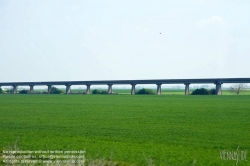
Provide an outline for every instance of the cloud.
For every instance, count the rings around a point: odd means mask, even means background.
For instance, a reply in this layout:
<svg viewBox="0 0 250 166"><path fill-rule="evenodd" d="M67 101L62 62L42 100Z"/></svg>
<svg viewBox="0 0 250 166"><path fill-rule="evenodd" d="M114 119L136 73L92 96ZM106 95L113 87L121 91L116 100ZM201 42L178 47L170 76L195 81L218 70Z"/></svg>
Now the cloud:
<svg viewBox="0 0 250 166"><path fill-rule="evenodd" d="M223 18L216 15L214 15L210 17L209 18L200 20L197 24L199 24L197 25L203 28L211 25L222 25L225 21Z"/></svg>

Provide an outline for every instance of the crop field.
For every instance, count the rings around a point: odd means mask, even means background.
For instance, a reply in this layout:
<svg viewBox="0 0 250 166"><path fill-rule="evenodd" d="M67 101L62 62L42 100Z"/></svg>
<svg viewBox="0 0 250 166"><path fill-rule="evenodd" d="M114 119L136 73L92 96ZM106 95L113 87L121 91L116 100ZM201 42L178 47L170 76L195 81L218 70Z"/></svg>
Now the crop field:
<svg viewBox="0 0 250 166"><path fill-rule="evenodd" d="M175 95L167 95L163 89L163 95L65 95L29 94L25 95L17 94L13 95L9 94L0 95L0 154L4 150L86 150L86 165L90 165L98 161L103 165L136 165L140 166L147 165L181 165L185 166L192 165L250 165L250 155L247 153L246 160L238 161L221 159L220 156L222 150L231 151L250 151L250 95L195 96ZM184 89L175 93L184 94ZM3 164L3 160L0 156L0 163ZM123 90L124 94L128 92Z"/></svg>

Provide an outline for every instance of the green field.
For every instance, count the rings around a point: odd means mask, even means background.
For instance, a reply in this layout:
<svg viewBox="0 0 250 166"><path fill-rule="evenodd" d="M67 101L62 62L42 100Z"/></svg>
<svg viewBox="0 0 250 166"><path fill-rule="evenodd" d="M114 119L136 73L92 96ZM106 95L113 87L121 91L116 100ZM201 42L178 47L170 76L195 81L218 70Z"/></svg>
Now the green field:
<svg viewBox="0 0 250 166"><path fill-rule="evenodd" d="M13 149L26 150L86 150L86 155L87 163L98 161L103 163L111 161L111 163L119 165L230 165L236 165L236 161L219 159L221 150L236 151L237 147L241 150L250 150L250 95L199 96L171 95L38 95L4 94L0 96L0 151ZM250 165L250 155L247 156L248 161L239 161L238 165ZM183 90L177 92L183 94Z"/></svg>

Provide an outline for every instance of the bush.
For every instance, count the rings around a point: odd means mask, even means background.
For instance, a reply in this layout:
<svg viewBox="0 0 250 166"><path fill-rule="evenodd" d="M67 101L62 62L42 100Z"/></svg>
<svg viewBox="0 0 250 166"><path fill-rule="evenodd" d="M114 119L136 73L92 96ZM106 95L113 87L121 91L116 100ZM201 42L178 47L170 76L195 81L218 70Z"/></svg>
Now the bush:
<svg viewBox="0 0 250 166"><path fill-rule="evenodd" d="M216 89L212 89L209 91L210 95L216 95Z"/></svg>
<svg viewBox="0 0 250 166"><path fill-rule="evenodd" d="M204 88L202 88L194 90L191 94L194 95L208 95L209 93L209 91L208 90Z"/></svg>
<svg viewBox="0 0 250 166"><path fill-rule="evenodd" d="M3 91L1 87L0 88L0 93L3 93Z"/></svg>
<svg viewBox="0 0 250 166"><path fill-rule="evenodd" d="M94 89L92 92L92 94L100 94L100 91L98 89Z"/></svg>
<svg viewBox="0 0 250 166"><path fill-rule="evenodd" d="M137 93L136 91L136 94L156 94L152 89L148 89L142 88L144 89L140 89Z"/></svg>
<svg viewBox="0 0 250 166"><path fill-rule="evenodd" d="M19 94L27 94L28 92L28 90L21 90L20 89Z"/></svg>
<svg viewBox="0 0 250 166"><path fill-rule="evenodd" d="M8 89L7 88L6 93L13 93L13 89L11 88L12 89Z"/></svg>
<svg viewBox="0 0 250 166"><path fill-rule="evenodd" d="M52 94L59 94L63 93L63 91L57 88L52 86L50 92Z"/></svg>
<svg viewBox="0 0 250 166"><path fill-rule="evenodd" d="M108 94L108 91L101 91L100 95L101 94Z"/></svg>
<svg viewBox="0 0 250 166"><path fill-rule="evenodd" d="M92 94L108 94L108 91L101 91L97 89L94 89L92 92Z"/></svg>
<svg viewBox="0 0 250 166"><path fill-rule="evenodd" d="M215 95L216 94L216 90L214 89L208 90L204 88L199 88L201 89L197 89L192 92L191 95Z"/></svg>

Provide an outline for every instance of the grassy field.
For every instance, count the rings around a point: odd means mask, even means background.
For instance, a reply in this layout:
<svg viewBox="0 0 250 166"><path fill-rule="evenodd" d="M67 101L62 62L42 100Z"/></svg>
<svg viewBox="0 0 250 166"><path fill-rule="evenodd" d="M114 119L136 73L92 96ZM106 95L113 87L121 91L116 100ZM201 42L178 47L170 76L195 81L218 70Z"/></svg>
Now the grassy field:
<svg viewBox="0 0 250 166"><path fill-rule="evenodd" d="M235 151L239 146L239 150L250 150L250 96L246 95L202 96L166 95L49 95L5 95L0 95L0 151L9 149L30 150L86 150L86 154L87 164L98 159L104 163L109 160L118 165L230 165L236 165L236 161L219 159L221 150ZM248 161L239 161L238 165L250 165L250 159L248 155ZM182 90L177 93L183 93Z"/></svg>

